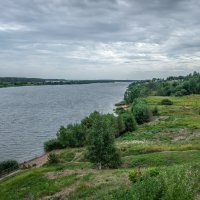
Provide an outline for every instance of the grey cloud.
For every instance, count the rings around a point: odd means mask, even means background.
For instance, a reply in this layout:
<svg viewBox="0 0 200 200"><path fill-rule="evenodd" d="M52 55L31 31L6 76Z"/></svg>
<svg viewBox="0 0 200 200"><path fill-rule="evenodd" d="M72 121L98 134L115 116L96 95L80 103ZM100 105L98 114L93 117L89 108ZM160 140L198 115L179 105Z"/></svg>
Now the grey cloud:
<svg viewBox="0 0 200 200"><path fill-rule="evenodd" d="M76 79L84 79L91 78L86 74L92 74L94 78L104 78L102 73L98 70L107 68L105 77L116 78L133 78L137 77L146 78L145 71L153 76L153 73L149 73L149 67L154 71L156 76L162 76L168 74L169 71L182 74L189 71L196 70L200 70L200 42L199 38L200 28L199 17L200 1L196 0L128 0L29 0L8 0L6 1L0 0L0 67L2 76L12 75L21 76L30 76L37 75L43 77L48 77L54 74L58 77L69 78L68 74ZM72 73L75 68L76 72ZM86 73L82 73L85 69Z"/></svg>

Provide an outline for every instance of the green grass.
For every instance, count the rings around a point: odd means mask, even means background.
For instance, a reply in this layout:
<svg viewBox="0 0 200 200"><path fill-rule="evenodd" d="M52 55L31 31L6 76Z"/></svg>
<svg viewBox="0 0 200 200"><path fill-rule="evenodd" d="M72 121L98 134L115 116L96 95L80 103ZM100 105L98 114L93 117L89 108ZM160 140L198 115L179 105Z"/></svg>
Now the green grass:
<svg viewBox="0 0 200 200"><path fill-rule="evenodd" d="M126 167L132 167L130 168L141 167L159 167L163 166L180 165L187 163L200 163L200 151L190 150L192 151L182 151L176 152L170 151L172 152L167 152L151 153L139 155L133 155L124 157L123 160L125 164Z"/></svg>
<svg viewBox="0 0 200 200"><path fill-rule="evenodd" d="M174 104L176 106L187 106L200 107L200 95L190 95L186 96L180 97L169 96L171 97L151 96L147 98L147 102L150 104L156 105L160 105L160 103L162 99L166 99L166 98L171 100Z"/></svg>
<svg viewBox="0 0 200 200"><path fill-rule="evenodd" d="M172 168L176 166L181 166L186 164L200 166L200 117L199 113L200 103L200 95L192 95L181 97L168 97L174 104L170 106L161 106L160 103L162 99L167 97L158 97L152 96L147 98L149 105L153 108L158 105L159 112L159 116L154 117L152 122L138 126L136 131L127 133L116 139L117 145L121 152L123 163L120 169L103 170L92 173L90 170L96 167L84 158L85 152L85 148L70 148L62 150L58 156L60 163L49 166L47 165L37 169L28 169L12 177L10 177L0 182L0 200L6 200L39 199L46 196L53 196L58 192L66 188L71 188L77 185L67 198L71 200L86 199L104 199L123 200L132 198L130 192L131 184L128 179L128 175L131 170L139 168L143 168L156 167L160 169L165 168ZM76 173L69 175L59 176L54 179L49 179L46 174L49 172L62 173L66 170L80 170ZM81 171L86 171L82 175Z"/></svg>
<svg viewBox="0 0 200 200"><path fill-rule="evenodd" d="M58 179L54 180L49 180L41 171L35 170L31 170L16 176L1 183L0 187L1 187L0 191L0 195L2 200L21 199L37 199L43 196L46 196L51 195L59 191L63 187L69 186L70 185L76 181L77 177L76 175L71 175L67 177L62 177Z"/></svg>
<svg viewBox="0 0 200 200"><path fill-rule="evenodd" d="M196 150L200 150L200 144L199 146L200 140L193 140L195 141L188 142L182 141L184 142L177 143L151 142L146 142L142 144L131 144L121 143L118 145L121 151L123 157L124 156L135 155L151 153L157 152L168 151L179 151Z"/></svg>

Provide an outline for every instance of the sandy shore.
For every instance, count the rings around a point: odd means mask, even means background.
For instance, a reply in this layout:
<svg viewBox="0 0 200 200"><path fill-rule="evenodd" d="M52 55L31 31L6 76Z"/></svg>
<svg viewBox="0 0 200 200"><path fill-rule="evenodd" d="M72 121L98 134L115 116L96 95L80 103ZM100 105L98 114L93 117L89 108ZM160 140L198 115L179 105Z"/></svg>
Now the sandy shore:
<svg viewBox="0 0 200 200"><path fill-rule="evenodd" d="M25 161L22 163L20 163L20 167L23 168L37 167L36 168L43 166L48 160L48 156L50 152L48 153L46 153L42 155L27 161ZM51 153L55 153L58 154L63 150L53 150L55 151L51 151Z"/></svg>

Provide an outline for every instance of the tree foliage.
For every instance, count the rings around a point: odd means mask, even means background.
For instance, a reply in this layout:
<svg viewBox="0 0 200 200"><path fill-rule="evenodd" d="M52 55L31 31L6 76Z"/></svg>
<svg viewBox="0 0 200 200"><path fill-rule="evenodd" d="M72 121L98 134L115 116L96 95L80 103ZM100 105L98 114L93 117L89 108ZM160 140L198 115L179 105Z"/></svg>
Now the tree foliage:
<svg viewBox="0 0 200 200"><path fill-rule="evenodd" d="M131 104L135 99L143 97L150 95L163 96L180 96L194 94L200 94L200 73L195 72L192 74L190 74L184 77L183 76L175 77L169 77L166 79L156 79L140 81L134 82L130 84L126 92L125 91L124 99L127 103Z"/></svg>
<svg viewBox="0 0 200 200"><path fill-rule="evenodd" d="M111 122L109 118L109 116L103 115L98 114L100 113L95 113L92 126L89 130L88 141L87 152L87 156L89 160L97 165L100 170L103 167L111 167L115 168L121 164L121 160L120 155L118 151L115 146L114 139L114 129L112 125L111 127Z"/></svg>
<svg viewBox="0 0 200 200"><path fill-rule="evenodd" d="M135 116L135 118L138 124L142 124L150 121L152 116L152 113L147 103L143 100L140 100L136 101L133 105L133 112Z"/></svg>

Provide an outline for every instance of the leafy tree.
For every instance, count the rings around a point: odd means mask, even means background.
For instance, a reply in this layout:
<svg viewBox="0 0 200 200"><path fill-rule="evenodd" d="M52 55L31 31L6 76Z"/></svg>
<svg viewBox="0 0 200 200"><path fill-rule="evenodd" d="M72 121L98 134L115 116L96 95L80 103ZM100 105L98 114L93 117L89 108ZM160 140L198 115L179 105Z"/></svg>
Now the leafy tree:
<svg viewBox="0 0 200 200"><path fill-rule="evenodd" d="M126 91L124 95L124 99L126 102L127 103L132 103L134 100L135 99L140 97L141 95L141 88L138 86L133 86L135 87L130 87L130 89Z"/></svg>
<svg viewBox="0 0 200 200"><path fill-rule="evenodd" d="M144 101L139 101L141 102L136 103L133 108L133 112L135 116L135 118L138 124L142 124L150 121L152 116L152 115L151 111L147 103L142 102Z"/></svg>
<svg viewBox="0 0 200 200"><path fill-rule="evenodd" d="M133 113L129 112L127 112L122 115L125 126L126 131L135 131L137 127L137 124L135 119Z"/></svg>
<svg viewBox="0 0 200 200"><path fill-rule="evenodd" d="M58 140L57 138L55 139L50 139L50 140L45 142L44 145L44 150L47 152L55 149L59 149L63 147L62 146Z"/></svg>
<svg viewBox="0 0 200 200"><path fill-rule="evenodd" d="M128 103L132 103L135 99L143 97L150 95L169 96L174 96L172 95L180 96L194 94L200 94L200 73L195 72L192 74L190 74L184 77L183 76L173 77L169 77L166 79L156 79L141 81L136 81L129 85L129 86L126 92L125 91L124 100Z"/></svg>
<svg viewBox="0 0 200 200"><path fill-rule="evenodd" d="M124 121L123 115L121 113L117 118L117 128L118 130L116 136L118 137L119 136L126 131L126 125Z"/></svg>
<svg viewBox="0 0 200 200"><path fill-rule="evenodd" d="M71 124L66 127L68 128L66 128L62 126L57 134L57 137L59 142L62 146L63 147L80 147L84 145L86 140L85 137L85 133L82 126L79 124Z"/></svg>
<svg viewBox="0 0 200 200"><path fill-rule="evenodd" d="M114 168L120 165L121 164L121 160L120 155L117 149L116 148L114 141L114 132L113 127L110 123L108 116L102 115L96 113L94 118L92 127L89 130L88 141L87 152L87 156L89 160L97 165L100 170L103 167L109 167Z"/></svg>

